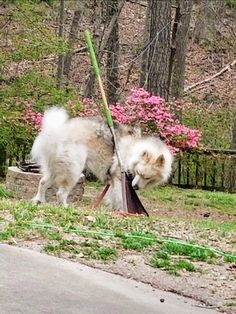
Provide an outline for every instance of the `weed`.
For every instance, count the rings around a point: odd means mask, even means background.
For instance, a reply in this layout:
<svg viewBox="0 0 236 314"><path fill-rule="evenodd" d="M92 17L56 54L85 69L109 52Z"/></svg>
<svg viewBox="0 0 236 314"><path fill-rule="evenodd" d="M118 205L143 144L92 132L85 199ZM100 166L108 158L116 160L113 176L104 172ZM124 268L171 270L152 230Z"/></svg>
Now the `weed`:
<svg viewBox="0 0 236 314"><path fill-rule="evenodd" d="M150 260L152 266L158 268L162 268L166 270L170 268L171 263L170 259L157 258L153 258L152 260L151 258L151 262Z"/></svg>
<svg viewBox="0 0 236 314"><path fill-rule="evenodd" d="M117 258L117 251L113 248L102 246L97 252L97 258L104 261L110 260L115 258L116 256Z"/></svg>
<svg viewBox="0 0 236 314"><path fill-rule="evenodd" d="M61 252L67 252L77 254L79 253L78 246L77 242L76 242L72 240L60 239L57 244L49 243L45 244L43 248L45 252L53 254L57 254Z"/></svg>
<svg viewBox="0 0 236 314"><path fill-rule="evenodd" d="M62 236L59 231L55 231L42 229L40 231L41 236L42 236L47 239L48 238L50 240L56 241L60 241L62 240Z"/></svg>
<svg viewBox="0 0 236 314"><path fill-rule="evenodd" d="M201 261L208 261L206 260L216 257L215 253L210 250L209 249L197 246L198 245L194 246L190 244L184 244L176 242L165 242L162 247L162 249L171 254L179 255L183 255L191 257L193 259Z"/></svg>
<svg viewBox="0 0 236 314"><path fill-rule="evenodd" d="M6 229L2 231L0 231L0 241L5 241L12 237L12 235L11 230L7 228L8 229Z"/></svg>
<svg viewBox="0 0 236 314"><path fill-rule="evenodd" d="M236 263L236 256L232 255L228 253L224 255L224 261L230 263Z"/></svg>
<svg viewBox="0 0 236 314"><path fill-rule="evenodd" d="M223 305L227 307L232 307L236 306L236 302L228 302Z"/></svg>
<svg viewBox="0 0 236 314"><path fill-rule="evenodd" d="M0 198L11 198L12 197L12 193L8 192L5 188L3 184L0 184Z"/></svg>
<svg viewBox="0 0 236 314"><path fill-rule="evenodd" d="M184 269L190 272L195 272L196 270L195 266L190 262L186 260L182 259L180 259L176 261L175 264L178 269Z"/></svg>
<svg viewBox="0 0 236 314"><path fill-rule="evenodd" d="M182 259L172 260L171 258L166 251L162 250L160 250L151 258L150 263L151 266L156 268L160 268L168 271L170 274L175 275L179 275L179 271L184 269L185 270L191 272L195 272L196 270L195 266L190 262L186 260Z"/></svg>
<svg viewBox="0 0 236 314"><path fill-rule="evenodd" d="M87 240L83 242L82 241L80 248L81 248L81 252L87 257L98 260L106 261L115 259L117 257L117 253L116 249L109 247L100 245L100 243L96 241L93 241Z"/></svg>
<svg viewBox="0 0 236 314"><path fill-rule="evenodd" d="M146 248L153 245L155 242L156 244L156 238L153 234L149 233L139 232L140 231L136 231L125 235L121 235L123 247L126 249L130 249L134 250L141 251Z"/></svg>

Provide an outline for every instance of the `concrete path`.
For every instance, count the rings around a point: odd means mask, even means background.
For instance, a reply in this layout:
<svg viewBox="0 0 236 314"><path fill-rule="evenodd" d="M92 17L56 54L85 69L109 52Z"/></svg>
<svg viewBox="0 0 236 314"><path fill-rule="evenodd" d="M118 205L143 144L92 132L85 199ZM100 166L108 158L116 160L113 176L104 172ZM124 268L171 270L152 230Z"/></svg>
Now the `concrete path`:
<svg viewBox="0 0 236 314"><path fill-rule="evenodd" d="M45 313L52 314L173 314L217 314L217 311L196 307L196 302L170 293L161 291L144 284L82 265L29 250L1 244L0 247L0 314L41 314ZM159 302L163 298L166 302Z"/></svg>

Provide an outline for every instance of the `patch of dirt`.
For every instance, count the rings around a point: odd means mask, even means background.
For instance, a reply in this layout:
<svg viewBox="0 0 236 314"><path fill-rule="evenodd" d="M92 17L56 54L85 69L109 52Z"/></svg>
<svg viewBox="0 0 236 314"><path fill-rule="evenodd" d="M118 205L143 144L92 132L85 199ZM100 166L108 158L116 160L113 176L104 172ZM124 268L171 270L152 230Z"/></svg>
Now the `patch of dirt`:
<svg viewBox="0 0 236 314"><path fill-rule="evenodd" d="M190 210L186 209L186 210L181 209L181 204L179 207L177 203L175 203L173 207L171 205L164 205L163 203L159 203L158 201L149 200L142 198L142 202L147 209L148 207L148 212L152 215L154 215L160 217L170 217L189 220L189 219L193 220L208 219L220 222L224 221L225 222L232 222L232 218L235 217L235 222L236 220L236 215L232 214L223 214L219 213L216 209L208 207L200 207L202 206L195 207Z"/></svg>

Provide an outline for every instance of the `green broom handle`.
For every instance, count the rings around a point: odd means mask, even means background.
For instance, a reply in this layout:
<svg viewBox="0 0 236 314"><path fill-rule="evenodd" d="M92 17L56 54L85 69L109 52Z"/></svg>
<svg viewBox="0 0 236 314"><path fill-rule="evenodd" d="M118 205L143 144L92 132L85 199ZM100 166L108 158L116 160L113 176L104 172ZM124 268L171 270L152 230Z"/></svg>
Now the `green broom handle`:
<svg viewBox="0 0 236 314"><path fill-rule="evenodd" d="M123 209L127 211L128 211L127 204L127 200L125 182L126 184L124 168L118 147L117 139L115 134L113 120L109 108L106 97L101 78L100 73L100 71L93 46L92 41L90 34L88 30L87 29L84 33L85 38L89 52L93 67L94 72L98 80L99 85L101 92L104 107L104 111L107 121L108 125L110 128L114 141L116 154L117 156L121 171L121 177L122 197Z"/></svg>
<svg viewBox="0 0 236 314"><path fill-rule="evenodd" d="M106 97L101 78L100 74L100 70L97 62L96 55L94 50L90 33L87 29L84 33L85 38L89 52L95 74L98 80L99 85L101 92L104 107L104 111L109 128L110 127L113 137L116 150L116 154L121 168L122 173L124 169L119 150L116 136L114 128L114 125L110 110L107 101Z"/></svg>
<svg viewBox="0 0 236 314"><path fill-rule="evenodd" d="M99 85L101 92L104 107L104 111L107 121L108 125L112 128L114 124L113 125L113 120L111 114L107 101L101 78L100 73L100 71L93 46L92 40L90 34L90 33L87 29L84 33L85 39L89 52L92 63L93 69L96 76L98 80Z"/></svg>

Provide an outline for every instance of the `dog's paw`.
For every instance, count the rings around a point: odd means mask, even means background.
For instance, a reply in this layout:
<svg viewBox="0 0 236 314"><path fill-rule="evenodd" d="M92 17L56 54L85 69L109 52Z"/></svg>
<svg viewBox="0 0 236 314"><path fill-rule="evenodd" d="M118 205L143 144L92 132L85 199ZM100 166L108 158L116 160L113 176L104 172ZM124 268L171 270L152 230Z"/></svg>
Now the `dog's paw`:
<svg viewBox="0 0 236 314"><path fill-rule="evenodd" d="M85 181L85 175L82 173L79 178L78 182L80 183L84 183Z"/></svg>
<svg viewBox="0 0 236 314"><path fill-rule="evenodd" d="M33 203L37 205L41 204L42 202L43 204L42 200L39 199L35 197L31 200L32 202Z"/></svg>

